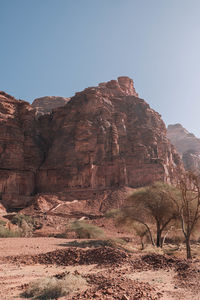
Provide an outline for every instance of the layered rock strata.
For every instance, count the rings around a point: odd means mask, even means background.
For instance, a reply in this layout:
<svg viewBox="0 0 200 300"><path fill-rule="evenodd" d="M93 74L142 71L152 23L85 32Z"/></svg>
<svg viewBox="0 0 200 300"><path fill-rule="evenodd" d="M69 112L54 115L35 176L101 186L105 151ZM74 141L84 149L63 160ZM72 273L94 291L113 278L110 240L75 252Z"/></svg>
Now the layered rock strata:
<svg viewBox="0 0 200 300"><path fill-rule="evenodd" d="M53 115L51 121L51 143L45 160L39 170L37 178L38 179L37 186L38 192L58 192L65 189L77 189L84 188L101 189L124 186L137 187L149 184L155 180L163 180L172 182L177 170L181 165L179 157L166 138L166 128L158 113L152 110L144 100L138 98L133 86L133 82L127 78L119 78L117 82L113 80L107 83L100 84L99 87L86 89L82 92L76 94L66 106L56 110ZM43 137L46 140L50 138L44 134Z"/></svg>
<svg viewBox="0 0 200 300"><path fill-rule="evenodd" d="M1 96L1 110L3 115L2 132L8 133L7 139L0 138L1 149L6 148L7 152L0 156L0 168L3 173L2 165L8 170L10 180L0 180L2 200L9 206L15 206L12 194L18 195L23 203L23 197L41 194L63 194L59 196L65 201L86 200L89 206L97 205L99 210L104 210L110 205L119 205L122 197L116 197L116 191L120 191L122 196L125 187L135 188L149 184L156 180L160 180L173 183L178 173L182 172L183 167L179 156L167 139L165 126L159 114L150 108L146 102L138 97L133 85L133 81L127 77L121 77L116 80L101 84L97 87L88 88L76 94L65 106L54 109L52 113L42 116L38 119L35 118L35 111L28 103L16 100L7 96ZM118 201L113 199L113 194ZM14 136L10 133L14 131ZM24 201L24 205L28 202Z"/></svg>
<svg viewBox="0 0 200 300"><path fill-rule="evenodd" d="M172 144L174 145L180 154L182 158L184 165L185 169L193 171L199 174L200 172L200 139L198 138L193 134L189 132L180 124L176 124L172 125L169 125L167 129L167 135Z"/></svg>
<svg viewBox="0 0 200 300"><path fill-rule="evenodd" d="M36 111L36 114L38 117L45 114L51 113L55 108L63 106L71 99L69 98L60 97L52 96L48 96L44 97L37 98L33 101L32 106L33 107L34 107Z"/></svg>
<svg viewBox="0 0 200 300"><path fill-rule="evenodd" d="M10 207L23 207L30 202L31 196L35 194L36 184L36 172L41 165L43 154L40 149L38 137L36 129L35 111L28 102L17 100L3 92L0 92L0 199L5 206Z"/></svg>

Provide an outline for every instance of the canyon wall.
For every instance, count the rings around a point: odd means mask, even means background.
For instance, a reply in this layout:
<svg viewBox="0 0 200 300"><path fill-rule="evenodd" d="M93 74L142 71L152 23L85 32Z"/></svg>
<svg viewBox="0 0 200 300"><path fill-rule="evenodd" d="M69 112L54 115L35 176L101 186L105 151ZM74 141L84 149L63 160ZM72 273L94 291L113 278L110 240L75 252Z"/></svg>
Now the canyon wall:
<svg viewBox="0 0 200 300"><path fill-rule="evenodd" d="M35 194L36 180L36 172L41 165L43 153L40 151L39 142L36 130L35 111L28 102L17 100L10 96L0 91L0 198L3 204L7 207L22 207L28 205L31 199L31 196Z"/></svg>
<svg viewBox="0 0 200 300"><path fill-rule="evenodd" d="M118 80L102 83L97 87L90 87L76 94L66 105L56 108L52 112L36 118L37 109L25 102L17 100L7 95L1 94L0 103L2 135L0 137L0 171L3 175L0 180L0 190L2 201L7 207L27 206L29 198L43 194L59 194L64 201L87 200L93 205L93 200L98 199L99 209L104 206L103 202L115 202L109 192L120 190L124 188L135 188L147 185L158 179L172 184L179 173L183 171L181 159L166 137L166 129L160 115L156 112L143 100L139 98L134 88L132 79L126 77L119 77Z"/></svg>

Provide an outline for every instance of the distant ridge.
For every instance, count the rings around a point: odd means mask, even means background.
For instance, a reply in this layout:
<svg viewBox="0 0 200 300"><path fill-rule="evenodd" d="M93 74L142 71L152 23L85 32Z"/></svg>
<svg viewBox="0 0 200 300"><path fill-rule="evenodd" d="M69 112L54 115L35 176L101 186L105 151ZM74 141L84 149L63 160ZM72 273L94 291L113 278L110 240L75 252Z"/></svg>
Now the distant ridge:
<svg viewBox="0 0 200 300"><path fill-rule="evenodd" d="M172 125L169 125L167 129L167 135L172 144L174 145L180 154L182 158L184 165L184 166L187 170L191 170L200 173L200 139L196 137L193 133L188 132L181 124L176 124Z"/></svg>

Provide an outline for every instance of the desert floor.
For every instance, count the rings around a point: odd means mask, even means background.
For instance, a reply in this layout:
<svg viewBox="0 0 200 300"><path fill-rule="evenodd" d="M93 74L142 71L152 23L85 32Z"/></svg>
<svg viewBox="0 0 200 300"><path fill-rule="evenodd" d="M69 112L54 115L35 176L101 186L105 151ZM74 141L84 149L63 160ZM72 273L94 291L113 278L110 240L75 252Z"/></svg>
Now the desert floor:
<svg viewBox="0 0 200 300"><path fill-rule="evenodd" d="M86 278L88 285L87 289L74 295L68 295L59 299L119 299L123 300L144 299L164 299L168 300L173 299L200 299L200 263L198 259L188 262L181 258L176 258L173 256L165 256L158 254L149 254L144 252L138 251L127 252L121 249L89 243L79 240L73 244L71 240L52 238L39 238L0 238L0 283L1 281L0 296L0 300L23 299L20 295L33 280L50 276L56 276L61 278L68 272L79 274Z"/></svg>

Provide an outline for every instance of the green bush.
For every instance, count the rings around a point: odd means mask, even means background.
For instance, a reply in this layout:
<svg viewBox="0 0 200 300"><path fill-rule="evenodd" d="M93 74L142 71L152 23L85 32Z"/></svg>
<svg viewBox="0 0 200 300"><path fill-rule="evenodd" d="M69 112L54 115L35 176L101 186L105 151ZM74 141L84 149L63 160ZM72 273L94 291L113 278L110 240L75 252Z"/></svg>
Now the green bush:
<svg viewBox="0 0 200 300"><path fill-rule="evenodd" d="M67 228L67 232L69 232L71 231L76 233L78 239L79 238L94 239L98 238L102 238L105 236L103 230L97 226L90 224L87 223L83 221L75 221L68 225Z"/></svg>
<svg viewBox="0 0 200 300"><path fill-rule="evenodd" d="M25 298L39 299L44 300L53 299L57 299L60 297L64 296L86 289L87 284L86 280L79 275L67 274L64 278L60 279L54 278L56 277L50 277L42 279L39 279L31 283L28 288L21 296Z"/></svg>

